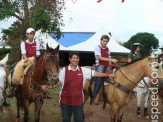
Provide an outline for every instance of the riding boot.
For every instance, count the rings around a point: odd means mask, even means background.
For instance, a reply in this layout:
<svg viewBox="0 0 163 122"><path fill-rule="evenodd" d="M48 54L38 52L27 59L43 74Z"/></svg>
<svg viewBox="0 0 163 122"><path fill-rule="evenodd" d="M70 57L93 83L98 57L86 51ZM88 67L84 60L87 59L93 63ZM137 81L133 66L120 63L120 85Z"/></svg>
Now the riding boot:
<svg viewBox="0 0 163 122"><path fill-rule="evenodd" d="M6 99L3 103L3 107L9 107L10 105L10 104L6 102Z"/></svg>
<svg viewBox="0 0 163 122"><path fill-rule="evenodd" d="M148 116L148 109L146 108L144 108L144 115L145 117Z"/></svg>
<svg viewBox="0 0 163 122"><path fill-rule="evenodd" d="M140 107L137 107L137 115L140 115Z"/></svg>

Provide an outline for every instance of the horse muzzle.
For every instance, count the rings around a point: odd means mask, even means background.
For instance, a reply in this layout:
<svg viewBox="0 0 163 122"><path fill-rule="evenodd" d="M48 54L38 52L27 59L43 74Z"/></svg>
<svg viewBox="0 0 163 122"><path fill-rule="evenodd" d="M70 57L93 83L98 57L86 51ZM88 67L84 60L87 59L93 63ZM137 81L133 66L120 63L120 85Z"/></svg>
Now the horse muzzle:
<svg viewBox="0 0 163 122"><path fill-rule="evenodd" d="M51 86L52 85L56 85L59 81L59 79L58 74L53 74L55 75L48 75L48 80Z"/></svg>

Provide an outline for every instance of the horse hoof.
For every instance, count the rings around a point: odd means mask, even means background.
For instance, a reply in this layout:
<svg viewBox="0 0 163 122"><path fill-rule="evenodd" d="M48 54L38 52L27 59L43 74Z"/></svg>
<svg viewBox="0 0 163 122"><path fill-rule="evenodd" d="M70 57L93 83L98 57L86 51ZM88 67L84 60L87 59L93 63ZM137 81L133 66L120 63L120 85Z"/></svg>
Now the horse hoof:
<svg viewBox="0 0 163 122"><path fill-rule="evenodd" d="M17 118L15 122L20 122L20 118Z"/></svg>
<svg viewBox="0 0 163 122"><path fill-rule="evenodd" d="M149 120L149 116L145 116L146 119Z"/></svg>
<svg viewBox="0 0 163 122"><path fill-rule="evenodd" d="M137 118L141 118L141 115L137 115Z"/></svg>

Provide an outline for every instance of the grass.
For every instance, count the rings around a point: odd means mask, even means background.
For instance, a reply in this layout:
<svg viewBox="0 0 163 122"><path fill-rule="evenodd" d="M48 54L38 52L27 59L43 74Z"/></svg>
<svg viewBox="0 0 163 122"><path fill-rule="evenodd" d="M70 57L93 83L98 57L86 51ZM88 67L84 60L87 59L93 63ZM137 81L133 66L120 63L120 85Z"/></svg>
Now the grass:
<svg viewBox="0 0 163 122"><path fill-rule="evenodd" d="M55 122L55 120L57 121L61 121L61 111L59 101L59 93L60 87L57 88L48 90L50 91L49 92L50 96L52 96L52 99L46 99L45 98L44 103L41 109L41 121L46 122ZM7 122L14 121L16 118L17 107L16 106L16 99L15 97L13 98L7 98L7 102L11 104L11 106L6 108L4 108L3 116L0 117L0 122ZM34 103L32 103L29 108L29 114L30 120L31 122L34 121L35 115L35 108ZM21 111L21 115L20 113L21 119L22 119L24 115L22 112L24 111L22 109ZM10 89L7 89L7 94L9 90Z"/></svg>

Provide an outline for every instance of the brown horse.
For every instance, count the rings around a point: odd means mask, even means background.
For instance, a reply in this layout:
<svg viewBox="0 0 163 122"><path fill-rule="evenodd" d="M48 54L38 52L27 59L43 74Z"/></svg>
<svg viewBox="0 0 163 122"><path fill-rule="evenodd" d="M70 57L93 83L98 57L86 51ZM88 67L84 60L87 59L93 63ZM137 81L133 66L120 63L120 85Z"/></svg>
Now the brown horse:
<svg viewBox="0 0 163 122"><path fill-rule="evenodd" d="M54 49L50 48L47 44L46 50L39 58L35 63L31 65L24 77L23 83L22 85L18 85L16 90L17 108L17 117L16 121L20 121L20 110L19 112L20 106L24 108L24 121L26 122L30 119L29 118L28 112L29 106L32 102L35 102L35 121L38 122L40 121L40 112L43 102L43 96L46 94L42 90L40 86L44 84L49 85L53 85L57 83L58 81L59 63L59 58L58 53L59 49L59 45Z"/></svg>
<svg viewBox="0 0 163 122"><path fill-rule="evenodd" d="M111 122L117 122L115 121L122 122L122 120L123 114L127 107L127 106L131 99L133 95L132 89L140 82L142 78L146 76L149 77L151 76L152 70L153 69L157 70L158 74L159 77L163 76L163 71L160 65L156 62L154 58L149 57L145 57L147 58L141 59L136 61L125 65L120 67L115 73L116 76L115 77L114 81L111 81L110 85L105 86L104 89L106 96L106 97L109 102L110 106L110 110ZM84 87L85 95L85 102L89 97L89 92L88 88L90 83L88 80L85 83ZM150 65L153 63L155 63L155 65Z"/></svg>

